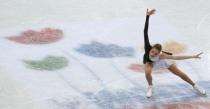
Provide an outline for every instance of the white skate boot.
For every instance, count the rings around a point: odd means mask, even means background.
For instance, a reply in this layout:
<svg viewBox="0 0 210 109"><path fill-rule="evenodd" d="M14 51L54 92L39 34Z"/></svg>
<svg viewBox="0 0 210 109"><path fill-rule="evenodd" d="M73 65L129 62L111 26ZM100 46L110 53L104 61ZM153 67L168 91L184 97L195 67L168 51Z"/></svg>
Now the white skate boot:
<svg viewBox="0 0 210 109"><path fill-rule="evenodd" d="M151 85L149 85L147 91L146 95L148 99L149 98L152 97L153 91L153 86Z"/></svg>
<svg viewBox="0 0 210 109"><path fill-rule="evenodd" d="M194 90L203 95L206 95L206 91L201 87L200 87L196 84L193 86Z"/></svg>

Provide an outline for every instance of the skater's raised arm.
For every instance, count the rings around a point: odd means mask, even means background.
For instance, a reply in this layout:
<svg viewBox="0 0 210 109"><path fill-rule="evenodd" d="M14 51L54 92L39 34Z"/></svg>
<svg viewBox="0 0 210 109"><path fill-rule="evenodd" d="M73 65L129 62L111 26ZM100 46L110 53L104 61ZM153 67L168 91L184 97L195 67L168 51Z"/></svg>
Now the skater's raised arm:
<svg viewBox="0 0 210 109"><path fill-rule="evenodd" d="M150 10L150 12L147 8L146 17L146 18L144 30L144 44L145 52L148 52L149 51L151 47L148 36L148 31L149 23L149 19L150 15L154 14L155 13L155 9Z"/></svg>
<svg viewBox="0 0 210 109"><path fill-rule="evenodd" d="M162 59L166 59L179 60L189 59L196 58L200 59L201 58L200 55L203 54L202 52L200 53L195 55L189 56L175 56L171 55L163 54L161 56Z"/></svg>

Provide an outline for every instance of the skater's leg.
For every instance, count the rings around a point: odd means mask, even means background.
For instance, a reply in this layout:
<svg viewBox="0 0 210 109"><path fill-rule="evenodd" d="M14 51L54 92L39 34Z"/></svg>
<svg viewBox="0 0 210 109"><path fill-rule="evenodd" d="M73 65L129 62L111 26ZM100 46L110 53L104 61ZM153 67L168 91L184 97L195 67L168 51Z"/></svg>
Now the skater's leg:
<svg viewBox="0 0 210 109"><path fill-rule="evenodd" d="M190 84L190 85L194 86L195 84L188 76L179 69L177 68L175 64L172 64L168 69L174 74L178 76L182 79Z"/></svg>
<svg viewBox="0 0 210 109"><path fill-rule="evenodd" d="M153 86L152 81L152 74L151 76L152 70L152 64L146 63L144 67L145 71L145 75L149 86L148 87L146 95L149 99L151 97L153 92L153 89L152 84Z"/></svg>
<svg viewBox="0 0 210 109"><path fill-rule="evenodd" d="M144 66L145 74L146 79L148 83L148 85L153 85L152 80L152 74L151 76L152 70L152 66L153 68L152 64L148 63L147 62Z"/></svg>
<svg viewBox="0 0 210 109"><path fill-rule="evenodd" d="M203 95L206 95L206 91L201 87L196 84L184 73L175 66L177 65L172 64L174 65L171 65L168 69L173 73L181 78L185 81L192 85L194 89L198 92Z"/></svg>

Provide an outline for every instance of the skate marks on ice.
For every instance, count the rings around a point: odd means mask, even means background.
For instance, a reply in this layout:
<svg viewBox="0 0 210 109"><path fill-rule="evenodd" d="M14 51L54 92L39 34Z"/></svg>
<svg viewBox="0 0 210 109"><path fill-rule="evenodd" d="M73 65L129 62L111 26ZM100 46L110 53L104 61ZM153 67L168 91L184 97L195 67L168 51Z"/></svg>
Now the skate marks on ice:
<svg viewBox="0 0 210 109"><path fill-rule="evenodd" d="M166 107L186 107L186 109L191 109L188 107L193 107L194 109L194 103L198 104L196 105L201 105L209 107L210 105L209 97L207 96L202 96L195 92L194 91L191 87L186 84L176 84L172 85L162 85L156 86L154 87L155 91L154 95L151 99L147 99L145 96L146 91L145 87L135 87L128 89L103 89L97 92L98 93L88 92L83 92L83 95L87 98L93 103L102 109L137 109L135 108L142 109L159 109L160 106L164 108L165 109L169 109ZM55 105L61 109L69 109L70 107L73 109L81 108L85 104L82 98L69 96L70 97L56 98L58 99L52 98L47 102L51 102L51 104ZM207 95L210 91L210 81L201 81L197 83L203 86L207 91ZM145 92L142 92L142 90L145 90Z"/></svg>

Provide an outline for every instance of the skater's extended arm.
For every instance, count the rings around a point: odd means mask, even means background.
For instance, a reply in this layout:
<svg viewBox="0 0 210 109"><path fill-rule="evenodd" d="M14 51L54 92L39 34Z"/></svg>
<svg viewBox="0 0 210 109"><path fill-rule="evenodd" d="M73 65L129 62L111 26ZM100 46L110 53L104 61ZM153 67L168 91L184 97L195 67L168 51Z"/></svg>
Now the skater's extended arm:
<svg viewBox="0 0 210 109"><path fill-rule="evenodd" d="M150 11L147 9L146 16L146 18L144 30L144 44L145 52L148 52L149 51L151 47L148 36L148 31L149 23L149 19L150 15L154 14L155 10L154 9Z"/></svg>
<svg viewBox="0 0 210 109"><path fill-rule="evenodd" d="M188 56L176 56L164 54L161 54L161 59L166 59L179 60L190 59L195 58L199 58L200 59L201 58L200 55L203 54L202 52L196 55Z"/></svg>
<svg viewBox="0 0 210 109"><path fill-rule="evenodd" d="M148 36L148 32L149 18L149 14L148 16L147 14L146 19L144 30L144 44L145 52L149 50L151 47Z"/></svg>

